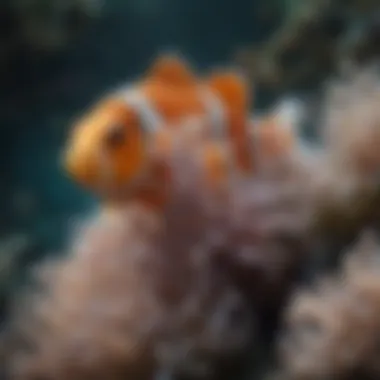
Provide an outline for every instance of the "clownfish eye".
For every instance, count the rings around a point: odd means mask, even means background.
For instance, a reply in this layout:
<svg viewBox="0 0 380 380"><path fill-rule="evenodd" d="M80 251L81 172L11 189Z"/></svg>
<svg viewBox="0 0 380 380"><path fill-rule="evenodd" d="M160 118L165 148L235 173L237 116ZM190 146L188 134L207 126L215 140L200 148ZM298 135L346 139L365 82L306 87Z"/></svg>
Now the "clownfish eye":
<svg viewBox="0 0 380 380"><path fill-rule="evenodd" d="M124 125L120 124L115 124L108 130L106 135L105 138L105 145L109 148L113 149L117 148L123 144L126 138L126 129Z"/></svg>

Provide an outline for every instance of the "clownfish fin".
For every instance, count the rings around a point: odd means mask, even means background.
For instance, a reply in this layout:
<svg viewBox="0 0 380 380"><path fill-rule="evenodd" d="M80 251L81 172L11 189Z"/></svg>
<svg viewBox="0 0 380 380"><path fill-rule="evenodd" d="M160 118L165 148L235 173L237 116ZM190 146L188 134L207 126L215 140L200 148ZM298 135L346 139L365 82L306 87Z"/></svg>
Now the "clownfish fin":
<svg viewBox="0 0 380 380"><path fill-rule="evenodd" d="M249 174L254 167L252 147L250 143L249 127L248 123L250 102L250 89L248 83L243 76L236 72L231 70L225 70L223 71L214 71L206 80L206 84L216 96L218 96L226 109L229 121L229 133L233 148L236 161L240 169Z"/></svg>
<svg viewBox="0 0 380 380"><path fill-rule="evenodd" d="M156 58L148 72L148 77L153 79L157 79L169 84L176 85L191 85L195 83L196 79L192 69L188 63L182 58L176 54L162 54Z"/></svg>
<svg viewBox="0 0 380 380"><path fill-rule="evenodd" d="M233 71L223 71L221 72L214 72L207 80L207 84L221 99L228 109L237 111L247 113L250 105L250 90L246 80L243 76Z"/></svg>

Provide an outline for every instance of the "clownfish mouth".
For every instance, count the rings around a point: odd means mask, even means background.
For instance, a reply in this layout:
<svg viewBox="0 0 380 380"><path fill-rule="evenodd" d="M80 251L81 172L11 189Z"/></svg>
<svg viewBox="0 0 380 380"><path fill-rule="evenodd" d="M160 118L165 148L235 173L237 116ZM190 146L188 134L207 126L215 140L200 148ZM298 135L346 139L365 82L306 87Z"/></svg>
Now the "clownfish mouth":
<svg viewBox="0 0 380 380"><path fill-rule="evenodd" d="M91 189L97 192L106 192L107 190L112 184L114 177L114 172L109 155L105 152L101 152L97 157L84 157L83 152L70 148L65 152L63 154L62 161L64 169L70 178L83 187Z"/></svg>

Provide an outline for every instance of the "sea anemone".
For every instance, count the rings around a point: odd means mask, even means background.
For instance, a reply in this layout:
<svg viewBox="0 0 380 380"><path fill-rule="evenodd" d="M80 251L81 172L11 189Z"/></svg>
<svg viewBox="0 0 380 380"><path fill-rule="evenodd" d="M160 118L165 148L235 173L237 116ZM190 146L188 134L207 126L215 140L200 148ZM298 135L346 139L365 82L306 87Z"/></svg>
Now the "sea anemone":
<svg viewBox="0 0 380 380"><path fill-rule="evenodd" d="M299 290L295 295L286 311L284 332L281 337L279 345L280 359L285 378L290 379L346 379L352 374L372 376L377 377L379 373L378 360L378 336L380 329L378 318L380 307L380 294L379 267L380 248L378 240L372 231L365 231L357 244L347 253L340 271L334 276L324 277L317 282L313 290Z"/></svg>
<svg viewBox="0 0 380 380"><path fill-rule="evenodd" d="M84 227L74 241L71 254L62 261L48 267L37 276L42 279L31 305L15 313L9 346L8 369L15 379L33 379L37 376L60 379L95 379L100 378L117 379L132 376L137 379L151 378L154 374L190 374L197 377L213 373L213 363L242 351L251 340L252 326L251 311L228 278L215 263L207 237L209 220L202 206L202 197L199 191L192 192L198 173L187 162L186 183L182 182L184 162L176 155L173 167L174 178L170 201L163 215L158 215L137 204L129 204L113 213L100 213Z"/></svg>

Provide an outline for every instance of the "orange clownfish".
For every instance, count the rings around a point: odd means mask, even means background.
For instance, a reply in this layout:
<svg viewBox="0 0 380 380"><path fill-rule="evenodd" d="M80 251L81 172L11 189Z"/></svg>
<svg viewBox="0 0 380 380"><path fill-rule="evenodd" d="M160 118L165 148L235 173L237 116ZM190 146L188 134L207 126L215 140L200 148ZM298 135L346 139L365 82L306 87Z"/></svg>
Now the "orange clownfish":
<svg viewBox="0 0 380 380"><path fill-rule="evenodd" d="M156 137L163 131L180 126L181 121L189 117L201 117L206 120L212 133L217 137L223 133L228 139L234 167L244 174L250 173L253 167L249 134L247 127L249 108L249 90L244 80L232 71L216 72L206 78L196 77L186 63L177 57L163 56L157 59L144 77L129 87L114 93L99 102L97 106L82 118L73 128L64 156L64 164L67 171L77 182L94 191L101 191L106 198L111 198L122 189L131 190L136 195L152 203L162 202L162 196L156 188L153 192L151 184L159 185L169 177L167 170L151 161L148 147L156 142Z"/></svg>

